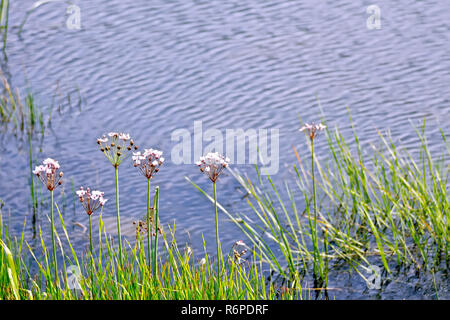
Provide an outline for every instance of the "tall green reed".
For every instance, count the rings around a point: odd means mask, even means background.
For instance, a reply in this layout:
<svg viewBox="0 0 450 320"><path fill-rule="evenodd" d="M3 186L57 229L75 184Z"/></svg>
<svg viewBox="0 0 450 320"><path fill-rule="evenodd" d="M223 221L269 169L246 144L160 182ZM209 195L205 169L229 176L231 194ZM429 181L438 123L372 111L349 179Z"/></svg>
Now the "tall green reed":
<svg viewBox="0 0 450 320"><path fill-rule="evenodd" d="M0 29L2 33L3 38L2 43L3 41L3 50L4 52L6 48L9 18L9 0L1 0L0 7Z"/></svg>

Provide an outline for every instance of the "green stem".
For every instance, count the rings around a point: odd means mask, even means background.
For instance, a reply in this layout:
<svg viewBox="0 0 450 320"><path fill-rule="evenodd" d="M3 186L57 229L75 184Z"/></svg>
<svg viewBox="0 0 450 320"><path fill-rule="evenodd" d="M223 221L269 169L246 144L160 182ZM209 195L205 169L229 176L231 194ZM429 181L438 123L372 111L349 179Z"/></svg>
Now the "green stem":
<svg viewBox="0 0 450 320"><path fill-rule="evenodd" d="M92 226L91 215L89 215L89 231L90 249L90 256L89 261L90 259L91 278L91 282L92 290L94 289L94 279L93 262L94 258L93 254L93 250L92 233Z"/></svg>
<svg viewBox="0 0 450 320"><path fill-rule="evenodd" d="M32 200L33 214L33 226L34 226L36 219L36 210L37 204L35 194L33 176L33 172L32 165L33 161L32 156L32 147L31 143L32 143L31 137L31 133L28 134L29 142L29 153L30 157L29 162L30 168L31 184L30 182Z"/></svg>
<svg viewBox="0 0 450 320"><path fill-rule="evenodd" d="M214 197L215 217L216 235L216 239L217 259L217 265L218 263L217 270L218 274L217 275L219 279L220 273L220 246L219 237L218 220L217 201L216 188L216 184L214 181L213 184Z"/></svg>
<svg viewBox="0 0 450 320"><path fill-rule="evenodd" d="M93 258L93 250L92 233L92 226L91 215L87 215L89 216L89 233L90 249L90 253Z"/></svg>
<svg viewBox="0 0 450 320"><path fill-rule="evenodd" d="M117 224L118 237L119 249L119 255L121 261L122 259L122 252L121 233L120 222L119 203L119 190L118 171L118 167L116 164L115 169L115 174L116 194L116 204Z"/></svg>
<svg viewBox="0 0 450 320"><path fill-rule="evenodd" d="M316 192L315 177L314 154L314 139L311 139L311 149L312 155L311 159L312 159L311 163L312 167L312 172L313 194L314 216L314 228L313 232L314 236L313 242L314 240L314 250L315 262L314 262L316 277L319 276L317 275L322 276L322 265L319 247L318 243L317 228L317 213Z"/></svg>
<svg viewBox="0 0 450 320"><path fill-rule="evenodd" d="M318 255L317 248L318 250L317 237L317 223L316 196L315 177L314 156L314 141L315 140L311 139L311 150L312 154L311 159L312 175L313 193L313 197L314 219L313 233L314 251L314 255L315 259L314 264L314 272L316 277L317 277L318 271Z"/></svg>
<svg viewBox="0 0 450 320"><path fill-rule="evenodd" d="M50 191L51 209L50 215L51 221L51 225L52 233L51 231L52 236L52 240L53 258L54 271L55 277L55 281L57 281L57 267L56 252L55 233L54 227L53 202L53 190Z"/></svg>
<svg viewBox="0 0 450 320"><path fill-rule="evenodd" d="M159 232L158 225L159 205L159 187L156 187L154 203L155 221L155 239L154 243L153 260L153 267L154 277L156 280L157 272L157 259L158 239L158 230Z"/></svg>
<svg viewBox="0 0 450 320"><path fill-rule="evenodd" d="M314 140L312 139L311 141L312 157L311 156L312 162L312 174L313 192L313 196L314 214L314 228L316 233L317 217L316 196L315 177L314 156Z"/></svg>
<svg viewBox="0 0 450 320"><path fill-rule="evenodd" d="M148 262L150 266L152 247L152 245L153 243L151 234L152 232L152 227L150 224L150 191L151 179L148 179L147 192L147 215L146 219L147 231L147 242L148 258Z"/></svg>

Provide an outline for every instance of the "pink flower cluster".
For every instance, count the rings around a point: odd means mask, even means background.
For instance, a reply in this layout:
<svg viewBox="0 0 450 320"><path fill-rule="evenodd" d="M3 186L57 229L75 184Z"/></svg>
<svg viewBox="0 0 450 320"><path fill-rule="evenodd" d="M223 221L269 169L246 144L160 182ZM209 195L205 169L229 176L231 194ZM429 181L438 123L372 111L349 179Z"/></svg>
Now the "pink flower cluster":
<svg viewBox="0 0 450 320"><path fill-rule="evenodd" d="M320 124L311 123L311 124L306 123L303 127L298 130L301 131L307 131L310 138L312 140L317 136L318 132L323 131L326 127L326 126L320 123Z"/></svg>
<svg viewBox="0 0 450 320"><path fill-rule="evenodd" d="M108 159L113 165L114 167L118 167L127 157L127 153L133 149L137 151L138 147L134 143L129 134L126 133L110 132L106 135L101 136L103 137L97 139L97 142L100 147L100 150L105 154Z"/></svg>
<svg viewBox="0 0 450 320"><path fill-rule="evenodd" d="M55 160L50 158L44 160L42 165L36 166L33 172L41 181L47 188L48 190L53 191L57 186L62 184L62 180L63 172L58 172L60 167L59 163Z"/></svg>
<svg viewBox="0 0 450 320"><path fill-rule="evenodd" d="M206 155L201 157L200 158L196 165L200 167L200 171L205 173L210 179L214 183L216 182L219 176L222 172L228 165L230 161L229 157L225 157L217 152L213 153L211 152Z"/></svg>
<svg viewBox="0 0 450 320"><path fill-rule="evenodd" d="M87 214L90 215L99 208L104 206L105 202L106 204L107 199L104 199L104 193L100 191L96 190L91 191L89 187L86 190L82 187L79 188L81 189L76 192Z"/></svg>
<svg viewBox="0 0 450 320"><path fill-rule="evenodd" d="M164 157L162 157L163 152L155 149L144 149L144 151L141 155L141 152L133 152L132 158L134 167L137 167L146 178L150 179L159 171L159 167L164 163Z"/></svg>

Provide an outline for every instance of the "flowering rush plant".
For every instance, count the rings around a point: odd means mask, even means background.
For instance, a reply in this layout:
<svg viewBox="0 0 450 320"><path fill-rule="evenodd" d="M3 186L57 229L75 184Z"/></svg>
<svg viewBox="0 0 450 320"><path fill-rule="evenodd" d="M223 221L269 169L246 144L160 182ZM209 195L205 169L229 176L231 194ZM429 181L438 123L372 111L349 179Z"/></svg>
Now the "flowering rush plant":
<svg viewBox="0 0 450 320"><path fill-rule="evenodd" d="M317 136L319 132L324 130L326 127L326 126L320 123L321 124L310 123L312 124L305 123L305 125L298 130L302 132L306 130L310 139L313 140Z"/></svg>
<svg viewBox="0 0 450 320"><path fill-rule="evenodd" d="M304 126L299 129L299 131L306 131L310 139L311 143L311 161L312 183L313 200L314 210L314 217L313 224L310 223L311 233L313 243L314 251L314 277L322 277L323 271L325 267L323 263L322 257L318 241L317 232L317 209L316 196L315 173L314 146L314 140L320 131L325 130L326 126L320 123L320 124L311 123L311 124L306 123ZM307 209L308 214L308 218L311 220L309 213L309 209Z"/></svg>
<svg viewBox="0 0 450 320"><path fill-rule="evenodd" d="M62 184L63 171L58 171L60 168L58 161L48 158L44 160L42 165L36 166L33 172L41 181L45 185L49 191L53 191L57 186Z"/></svg>
<svg viewBox="0 0 450 320"><path fill-rule="evenodd" d="M134 143L129 134L113 132L109 132L107 135L103 135L102 137L97 139L97 142L100 147L100 150L103 152L114 167L117 167L130 155L127 153L133 149L137 151L138 147Z"/></svg>
<svg viewBox="0 0 450 320"><path fill-rule="evenodd" d="M204 156L200 157L200 158L196 165L200 167L200 171L206 174L214 184L216 182L219 176L226 167L228 167L230 160L229 158L222 155L217 152L213 153L210 152Z"/></svg>
<svg viewBox="0 0 450 320"><path fill-rule="evenodd" d="M159 167L163 164L165 159L162 156L163 152L155 149L144 149L144 151L141 155L141 152L133 152L132 158L134 167L137 167L144 176L149 180L159 171Z"/></svg>
<svg viewBox="0 0 450 320"><path fill-rule="evenodd" d="M89 187L85 189L82 187L79 188L81 189L76 192L86 212L89 216L93 213L99 208L104 206L104 205L107 201L108 200L104 198L104 192L103 192L96 190L91 191Z"/></svg>
<svg viewBox="0 0 450 320"><path fill-rule="evenodd" d="M33 172L41 181L47 188L50 192L50 220L51 224L52 246L53 252L52 256L53 258L54 276L55 280L58 279L57 266L56 250L55 231L53 211L53 192L56 187L62 184L63 171L59 171L60 167L59 163L55 159L48 158L44 160L42 165L36 166Z"/></svg>

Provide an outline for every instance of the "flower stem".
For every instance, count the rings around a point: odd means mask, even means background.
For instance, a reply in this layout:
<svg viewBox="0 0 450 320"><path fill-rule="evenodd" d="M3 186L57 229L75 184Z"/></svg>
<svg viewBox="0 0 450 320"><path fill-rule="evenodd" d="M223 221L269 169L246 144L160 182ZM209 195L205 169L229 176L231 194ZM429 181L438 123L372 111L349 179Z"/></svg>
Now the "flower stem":
<svg viewBox="0 0 450 320"><path fill-rule="evenodd" d="M158 239L158 232L159 230L158 225L159 205L159 187L157 186L155 191L154 204L154 209L153 207L155 220L154 222L155 224L155 236L153 252L153 274L155 279L156 279L157 273L157 259ZM152 227L152 231L153 233L153 229Z"/></svg>
<svg viewBox="0 0 450 320"><path fill-rule="evenodd" d="M89 219L89 232L90 248L90 253L93 258L93 250L92 233L92 226L91 215L88 215Z"/></svg>
<svg viewBox="0 0 450 320"><path fill-rule="evenodd" d="M148 183L147 188L147 215L146 219L147 233L147 240L148 260L149 266L151 263L152 241L151 232L152 234L152 227L150 224L150 191L151 179L147 179Z"/></svg>
<svg viewBox="0 0 450 320"><path fill-rule="evenodd" d="M116 203L117 223L118 238L119 248L119 252L120 260L122 260L122 252L121 233L120 222L119 203L119 190L118 171L118 167L116 164L115 169L115 174L116 194Z"/></svg>
<svg viewBox="0 0 450 320"><path fill-rule="evenodd" d="M52 238L53 259L54 271L55 277L55 281L57 281L57 267L56 252L55 233L54 227L53 202L53 190L50 190L51 206L50 205L51 210L50 215L51 220Z"/></svg>
<svg viewBox="0 0 450 320"><path fill-rule="evenodd" d="M89 216L89 230L90 248L90 264L91 282L92 290L94 287L94 275L93 266L94 260L93 251L92 232L92 226L91 215L87 215Z"/></svg>
<svg viewBox="0 0 450 320"><path fill-rule="evenodd" d="M315 177L314 154L314 139L311 139L311 149L312 155L311 159L312 159L311 163L312 169L313 196L314 214L314 228L313 232L314 236L313 238L314 244L314 254L315 258L314 265L314 272L316 277L319 276L322 278L322 264L319 249L317 231L317 213L316 192Z"/></svg>
<svg viewBox="0 0 450 320"><path fill-rule="evenodd" d="M220 273L220 262L221 264L220 257L220 245L219 236L218 221L217 202L216 188L216 184L214 181L213 183L214 199L215 215L216 235L217 263L218 263L217 270L218 274L217 275L219 279Z"/></svg>

